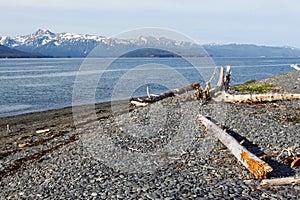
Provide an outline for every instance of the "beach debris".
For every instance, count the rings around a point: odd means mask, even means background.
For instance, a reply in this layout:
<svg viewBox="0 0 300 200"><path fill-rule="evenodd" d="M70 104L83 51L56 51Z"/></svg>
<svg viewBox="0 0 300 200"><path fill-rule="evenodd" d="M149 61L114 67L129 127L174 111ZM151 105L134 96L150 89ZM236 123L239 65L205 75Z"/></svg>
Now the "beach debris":
<svg viewBox="0 0 300 200"><path fill-rule="evenodd" d="M300 66L299 68L298 64L292 64L289 66L297 70L300 70Z"/></svg>
<svg viewBox="0 0 300 200"><path fill-rule="evenodd" d="M13 131L11 131L10 126L11 125L7 124L7 134L9 134Z"/></svg>
<svg viewBox="0 0 300 200"><path fill-rule="evenodd" d="M219 79L217 85L213 88L211 88L211 83L215 77L218 67L216 67L214 72L209 80L206 84L205 88L203 90L198 82L193 83L178 89L173 90L159 95L150 94L148 86L147 89L147 98L141 98L133 99L129 102L133 105L138 107L141 106L147 106L152 103L159 101L165 98L186 93L189 91L194 90L196 91L194 95L196 99L201 100L208 100L212 99L214 101L219 102L223 101L229 103L257 103L278 101L291 100L300 100L300 94L292 94L294 93L284 94L273 93L263 94L252 94L234 95L227 93L229 86L231 74L231 66L227 64L226 69L226 74L224 66L220 66L220 72Z"/></svg>
<svg viewBox="0 0 300 200"><path fill-rule="evenodd" d="M241 163L257 178L260 179L266 179L268 173L274 170L271 166L270 166L264 161L259 158L255 155L250 152L238 142L235 138L230 135L225 131L220 128L214 123L205 117L201 115L200 114L199 119L199 120L207 129L210 132L224 144Z"/></svg>
<svg viewBox="0 0 300 200"><path fill-rule="evenodd" d="M283 94L271 93L269 94L250 94L238 95L234 95L226 94L225 97L224 101L230 103L251 103L270 102L274 101L293 100L300 100L300 94Z"/></svg>
<svg viewBox="0 0 300 200"><path fill-rule="evenodd" d="M213 88L211 88L211 83L215 77L216 73L214 72L212 76L206 84L205 89L199 94L197 99L207 100L211 99L217 102L223 101L224 97L224 95L228 89L231 75L231 67L232 66L228 65L226 67L226 77L224 70L225 70L224 66L221 66L220 68L220 72L219 79L217 85Z"/></svg>
<svg viewBox="0 0 300 200"><path fill-rule="evenodd" d="M148 85L146 89L148 98L151 99L153 97L157 97L160 95L152 94L150 93Z"/></svg>
<svg viewBox="0 0 300 200"><path fill-rule="evenodd" d="M24 148L28 143L24 143L22 144L18 144L19 149L20 148Z"/></svg>
<svg viewBox="0 0 300 200"><path fill-rule="evenodd" d="M300 157L298 157L295 159L294 160L291 164L290 167L292 168L298 164L299 162L300 164Z"/></svg>
<svg viewBox="0 0 300 200"><path fill-rule="evenodd" d="M148 103L142 102L135 100L131 100L130 103L135 106L138 107L142 107L147 106L150 104Z"/></svg>
<svg viewBox="0 0 300 200"><path fill-rule="evenodd" d="M282 154L285 150L280 150L280 151L266 155L260 156L260 158L264 160L269 159L269 158L278 156Z"/></svg>
<svg viewBox="0 0 300 200"><path fill-rule="evenodd" d="M38 134L48 132L51 130L49 129L43 129L41 130L36 130L37 135Z"/></svg>
<svg viewBox="0 0 300 200"><path fill-rule="evenodd" d="M142 106L146 106L152 103L159 101L168 97L171 97L177 95L183 94L188 92L189 91L196 90L200 89L200 84L196 82L191 84L190 84L181 88L172 90L173 91L166 92L160 95L153 95L148 92L150 91L146 92L148 93L148 97L144 98L140 98L132 99L130 101L131 104L138 107Z"/></svg>
<svg viewBox="0 0 300 200"><path fill-rule="evenodd" d="M195 99L200 100L207 100L212 99L216 101L221 101L219 97L223 95L225 90L229 88L230 77L231 75L230 68L231 70L230 65L227 65L226 72L226 77L224 74L224 68L225 67L221 66L219 79L217 84L215 88L211 88L211 83L214 79L216 75L218 67L216 65L214 72L211 77L206 84L205 88L203 89L201 88L200 83L196 82L192 83L181 88L166 92L160 95L150 94L148 86L147 89L147 97L143 98L135 98L130 100L130 103L135 106L138 107L148 106L150 104L161 100L170 97L183 94L193 90L195 90L194 97Z"/></svg>
<svg viewBox="0 0 300 200"><path fill-rule="evenodd" d="M260 185L263 186L274 186L283 185L287 185L292 184L290 185L300 184L300 177L285 177L283 178L266 179L265 179L261 181Z"/></svg>
<svg viewBox="0 0 300 200"><path fill-rule="evenodd" d="M206 100L211 99L217 102L223 101L229 103L251 103L272 102L276 101L295 100L300 100L300 94L295 94L291 93L285 94L272 93L266 94L252 94L234 95L227 93L229 86L231 74L231 69L230 65L226 65L226 76L224 71L225 69L222 65L220 68L220 73L218 82L216 86L217 87L211 88L210 84L213 79L215 75L215 72L213 75L207 83L205 89L198 95L199 99L201 99Z"/></svg>

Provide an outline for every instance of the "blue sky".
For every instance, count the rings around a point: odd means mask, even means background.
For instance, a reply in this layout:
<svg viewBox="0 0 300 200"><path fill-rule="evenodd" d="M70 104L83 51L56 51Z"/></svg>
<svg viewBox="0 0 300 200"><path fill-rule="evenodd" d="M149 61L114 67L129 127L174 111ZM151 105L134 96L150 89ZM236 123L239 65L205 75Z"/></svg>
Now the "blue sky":
<svg viewBox="0 0 300 200"><path fill-rule="evenodd" d="M261 45L284 46L292 46L300 48L300 1L294 0L204 0L100 0L13 0L0 0L1 8L0 16L1 18L1 25L0 36L8 35L12 36L29 34L40 28L47 29L57 33L64 32L86 33L94 35L98 35L109 36L133 29L144 27L153 27L171 29L179 32L193 39L201 44L212 43L248 43Z"/></svg>

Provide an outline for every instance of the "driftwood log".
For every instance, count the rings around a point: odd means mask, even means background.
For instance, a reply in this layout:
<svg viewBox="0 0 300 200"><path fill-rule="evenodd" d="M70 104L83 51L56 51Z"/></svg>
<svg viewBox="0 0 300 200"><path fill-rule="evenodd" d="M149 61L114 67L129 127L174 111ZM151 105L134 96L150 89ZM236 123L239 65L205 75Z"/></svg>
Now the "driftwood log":
<svg viewBox="0 0 300 200"><path fill-rule="evenodd" d="M172 91L167 92L160 95L153 95L148 92L150 91L147 91L148 95L148 97L143 99L144 98L131 99L130 103L136 106L146 106L150 104L161 100L170 97L174 97L172 96L183 94L193 90L200 90L200 84L197 82L190 84L181 88L172 90Z"/></svg>
<svg viewBox="0 0 300 200"><path fill-rule="evenodd" d="M224 101L226 102L233 103L250 103L269 102L275 101L292 100L300 100L300 94L279 94L273 93L275 94L252 94L238 95L234 95L226 94L225 97Z"/></svg>
<svg viewBox="0 0 300 200"><path fill-rule="evenodd" d="M265 179L261 181L260 185L265 186L270 186L283 185L287 185L292 184L290 185L300 184L300 176L299 178L295 177L287 177L283 178L279 178L269 179Z"/></svg>
<svg viewBox="0 0 300 200"><path fill-rule="evenodd" d="M254 174L256 178L260 179L264 179L267 177L267 173L268 173L272 171L274 169L265 162L250 152L237 141L236 139L220 128L215 124L211 121L205 117L201 115L199 118L200 121L208 130L210 132L224 144L232 153L250 172Z"/></svg>

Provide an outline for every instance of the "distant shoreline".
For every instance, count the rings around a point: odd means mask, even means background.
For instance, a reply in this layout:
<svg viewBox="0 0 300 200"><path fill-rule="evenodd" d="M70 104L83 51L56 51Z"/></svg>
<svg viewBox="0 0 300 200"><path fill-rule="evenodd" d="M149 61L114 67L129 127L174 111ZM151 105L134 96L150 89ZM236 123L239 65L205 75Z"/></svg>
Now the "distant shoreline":
<svg viewBox="0 0 300 200"><path fill-rule="evenodd" d="M23 125L23 126L28 127L32 126L32 124L45 124L42 126L53 126L52 122L54 121L54 124L65 124L63 123L73 124L73 118L72 105L67 107L49 110L35 112L4 117L0 117L0 132L6 131L6 129L8 123L11 127ZM122 100L120 101L110 101L99 103L94 104L95 106L95 111L100 117L106 117L111 116L111 104L117 105L120 107L120 111L125 112L134 108L129 105L129 100ZM270 79L272 80L267 82L272 82L276 83L280 80L279 84L282 83L284 88L282 88L282 92L292 92L294 87L292 84L293 78L286 78L282 79L282 77L290 75L298 77L297 76L300 72L300 71L293 71L286 74L282 74L271 77L258 81L259 82L264 82ZM84 109L91 105L81 105L80 108Z"/></svg>

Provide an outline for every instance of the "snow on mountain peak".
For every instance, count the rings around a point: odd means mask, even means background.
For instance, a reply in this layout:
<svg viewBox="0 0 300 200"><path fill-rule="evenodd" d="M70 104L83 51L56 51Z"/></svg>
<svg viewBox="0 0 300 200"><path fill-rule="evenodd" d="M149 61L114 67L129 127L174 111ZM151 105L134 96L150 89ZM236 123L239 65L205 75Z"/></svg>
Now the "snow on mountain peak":
<svg viewBox="0 0 300 200"><path fill-rule="evenodd" d="M69 44L69 43L80 42L86 42L91 40L97 42L102 42L105 38L106 37L98 36L94 36L85 34L69 33L54 33L47 29L38 29L37 31L31 34L22 36L17 36L13 38L7 37L0 37L0 44L10 47L25 46L35 46L37 47L50 44L53 45L58 46L66 42Z"/></svg>
<svg viewBox="0 0 300 200"><path fill-rule="evenodd" d="M33 34L36 35L55 35L55 34L47 29L39 29Z"/></svg>
<svg viewBox="0 0 300 200"><path fill-rule="evenodd" d="M157 37L149 36L142 35L134 39L108 38L107 37L84 34L72 33L67 32L61 33L54 33L47 29L38 29L37 31L31 34L21 36L11 37L0 37L0 44L12 48L16 48L16 49L34 53L40 53L45 55L56 56L71 56L77 57L84 56L98 45L102 46L110 51L117 51L118 48L122 49L123 48L127 49L129 47L155 47L159 48L164 47L176 48L180 47L189 48L193 44L186 42L178 41L162 37L158 38Z"/></svg>
<svg viewBox="0 0 300 200"><path fill-rule="evenodd" d="M148 36L142 35L135 39L126 40L122 39L114 38L108 38L101 36L97 36L85 34L71 33L66 32L64 33L54 33L47 29L38 29L37 31L31 34L22 36L17 36L13 38L7 37L0 37L0 44L10 47L26 46L37 47L46 45L59 46L64 44L69 45L73 43L80 43L83 45L87 43L92 43L97 44L101 43L109 46L124 45L135 45L140 46L151 45L158 46L163 45L180 46L191 45L185 42L180 42L173 40L161 37L162 38L157 38L152 36Z"/></svg>

